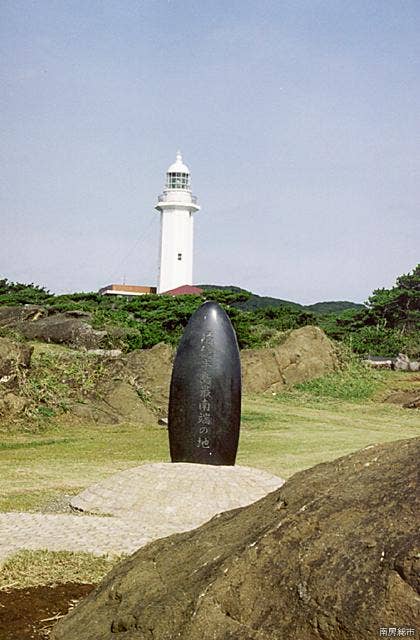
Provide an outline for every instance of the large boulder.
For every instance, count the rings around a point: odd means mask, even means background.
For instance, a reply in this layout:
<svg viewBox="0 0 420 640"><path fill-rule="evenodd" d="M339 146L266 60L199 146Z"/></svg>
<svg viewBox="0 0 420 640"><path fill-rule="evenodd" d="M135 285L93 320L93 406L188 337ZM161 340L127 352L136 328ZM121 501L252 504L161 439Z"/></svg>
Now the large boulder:
<svg viewBox="0 0 420 640"><path fill-rule="evenodd" d="M7 327L14 328L23 322L36 320L47 315L47 311L45 308L38 305L29 305L15 306L0 306L0 327Z"/></svg>
<svg viewBox="0 0 420 640"><path fill-rule="evenodd" d="M103 358L107 371L107 375L103 377L96 388L97 396L95 406L101 410L97 413L99 420L104 408L109 415L114 416L118 422L129 422L149 424L155 424L157 415L167 414L169 390L173 356L173 349L169 345L161 343L147 350L138 350L118 357L108 356ZM82 418L86 412L86 407L78 407L77 411Z"/></svg>
<svg viewBox="0 0 420 640"><path fill-rule="evenodd" d="M338 360L333 344L319 327L311 326L305 326L292 332L280 346L273 348L242 350L241 355L243 386L245 392L278 391L286 385L291 385L325 375L338 367Z"/></svg>
<svg viewBox="0 0 420 640"><path fill-rule="evenodd" d="M217 516L198 529L159 540L141 549L117 566L96 589L56 626L51 636L53 640L231 640L279 640L285 638L304 640L372 640L383 627L414 628L419 609L418 511L416 503L420 438L373 446L350 455L296 474L282 487L252 505ZM206 500L202 493L196 500Z"/></svg>
<svg viewBox="0 0 420 640"><path fill-rule="evenodd" d="M27 339L63 344L90 349L94 349L100 347L104 339L107 335L105 331L99 331L92 328L86 321L88 314L76 315L72 312L64 312L55 314L35 320L22 322L17 328Z"/></svg>
<svg viewBox="0 0 420 640"><path fill-rule="evenodd" d="M68 345L79 348L94 349L101 347L107 332L94 330L89 323L91 313L79 310L67 311L58 314L54 309L50 309L37 305L23 305L21 306L8 306L0 307L0 327L6 327L14 329L28 339Z"/></svg>

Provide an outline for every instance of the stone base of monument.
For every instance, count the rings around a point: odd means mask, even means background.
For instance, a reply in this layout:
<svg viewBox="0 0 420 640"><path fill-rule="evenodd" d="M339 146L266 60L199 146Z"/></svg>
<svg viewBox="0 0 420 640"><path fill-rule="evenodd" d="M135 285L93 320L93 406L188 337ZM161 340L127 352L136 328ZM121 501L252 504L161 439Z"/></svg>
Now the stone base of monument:
<svg viewBox="0 0 420 640"><path fill-rule="evenodd" d="M240 466L218 466L190 463L151 463L122 471L90 487L71 499L71 506L75 509L90 513L114 516L132 522L145 536L153 539L196 528L219 513L251 504L281 486L285 481L267 472L253 468Z"/></svg>

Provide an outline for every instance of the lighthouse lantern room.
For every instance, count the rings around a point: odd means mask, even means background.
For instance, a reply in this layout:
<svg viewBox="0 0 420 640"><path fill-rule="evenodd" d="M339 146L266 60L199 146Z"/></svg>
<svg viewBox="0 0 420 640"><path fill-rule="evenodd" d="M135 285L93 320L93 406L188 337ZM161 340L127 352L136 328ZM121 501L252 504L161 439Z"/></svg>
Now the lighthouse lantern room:
<svg viewBox="0 0 420 640"><path fill-rule="evenodd" d="M160 212L161 229L160 248L160 261L158 293L162 293L184 285L192 285L193 253L193 214L201 208L197 204L197 198L191 194L190 173L188 167L183 163L181 153L177 152L176 161L168 169L166 175L166 185L161 196L158 196L158 202L155 208Z"/></svg>

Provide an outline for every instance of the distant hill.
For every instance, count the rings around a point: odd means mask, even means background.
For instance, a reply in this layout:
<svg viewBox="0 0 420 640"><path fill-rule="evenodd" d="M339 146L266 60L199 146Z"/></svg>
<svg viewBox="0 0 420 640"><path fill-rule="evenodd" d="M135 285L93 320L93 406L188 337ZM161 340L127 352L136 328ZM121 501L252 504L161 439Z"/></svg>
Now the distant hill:
<svg viewBox="0 0 420 640"><path fill-rule="evenodd" d="M320 314L336 313L337 314L349 309L363 309L365 305L348 301L334 301L320 302L309 305L302 305L295 302L267 296L261 296L252 292L250 297L246 302L235 303L234 306L244 311L252 311L260 308L269 307L278 307L285 306L297 310L305 310ZM239 292L245 292L245 289L235 286L199 284L199 287L205 290L213 289L228 290Z"/></svg>
<svg viewBox="0 0 420 640"><path fill-rule="evenodd" d="M327 301L325 302L321 302L315 303L311 305L307 305L305 308L314 312L315 313L325 314L330 313L340 313L346 310L352 309L356 310L365 308L365 305L348 301Z"/></svg>

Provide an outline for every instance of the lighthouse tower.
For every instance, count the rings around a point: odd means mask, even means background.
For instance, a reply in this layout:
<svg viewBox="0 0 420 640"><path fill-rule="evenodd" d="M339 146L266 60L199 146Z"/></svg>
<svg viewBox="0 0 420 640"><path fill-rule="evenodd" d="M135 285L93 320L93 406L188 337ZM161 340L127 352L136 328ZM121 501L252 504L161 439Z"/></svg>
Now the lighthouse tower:
<svg viewBox="0 0 420 640"><path fill-rule="evenodd" d="M181 154L178 150L175 162L168 169L166 175L166 184L162 195L158 196L158 202L155 208L160 212L161 226L160 255L160 265L158 289L158 294L176 288L183 285L192 285L193 247L193 214L200 209L196 197L191 194L190 173L188 167L183 163Z"/></svg>

